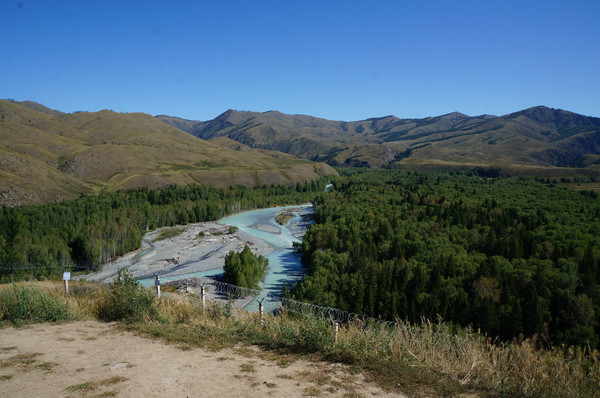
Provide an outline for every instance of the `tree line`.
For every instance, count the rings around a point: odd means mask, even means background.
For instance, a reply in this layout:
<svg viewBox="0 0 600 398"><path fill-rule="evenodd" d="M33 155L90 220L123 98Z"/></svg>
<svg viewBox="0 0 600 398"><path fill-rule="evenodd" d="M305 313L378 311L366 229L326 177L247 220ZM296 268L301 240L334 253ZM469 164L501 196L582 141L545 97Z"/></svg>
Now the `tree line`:
<svg viewBox="0 0 600 398"><path fill-rule="evenodd" d="M245 210L312 201L316 193L324 189L326 181L322 180L289 186L279 185L254 187L236 186L224 189L201 185L173 186L157 189L145 188L107 193L96 196L83 196L76 200L60 202L37 206L3 207L0 211L0 278L7 280L22 276L44 277L62 272L62 267L67 266L76 269L96 269L101 265L141 246L141 239L145 232L161 227L216 220L224 216Z"/></svg>
<svg viewBox="0 0 600 398"><path fill-rule="evenodd" d="M540 334L551 344L591 345L599 348L600 278L598 263L600 244L600 200L587 192L580 193L526 178L484 178L464 175L384 170L370 171L340 170L341 176L332 181L336 188L315 198L316 219L303 240L303 259L310 273L290 291L295 299L392 320L396 318L418 321L423 316L433 320L439 316L452 323L478 328L506 340L522 335Z"/></svg>

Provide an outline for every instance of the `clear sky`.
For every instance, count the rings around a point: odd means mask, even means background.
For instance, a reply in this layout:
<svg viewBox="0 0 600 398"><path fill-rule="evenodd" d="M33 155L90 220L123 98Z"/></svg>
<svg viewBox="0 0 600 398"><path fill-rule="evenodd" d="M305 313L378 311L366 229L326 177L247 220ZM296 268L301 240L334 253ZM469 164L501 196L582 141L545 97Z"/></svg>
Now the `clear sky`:
<svg viewBox="0 0 600 398"><path fill-rule="evenodd" d="M0 0L0 98L35 101L64 112L109 110L171 115L196 120L209 120L228 109L260 111L275 110L291 114L307 114L330 119L351 121L392 114L404 118L434 116L456 111L472 115L489 114L502 115L542 104L600 118L600 0L547 0L341 1L281 0L267 1L37 0Z"/></svg>

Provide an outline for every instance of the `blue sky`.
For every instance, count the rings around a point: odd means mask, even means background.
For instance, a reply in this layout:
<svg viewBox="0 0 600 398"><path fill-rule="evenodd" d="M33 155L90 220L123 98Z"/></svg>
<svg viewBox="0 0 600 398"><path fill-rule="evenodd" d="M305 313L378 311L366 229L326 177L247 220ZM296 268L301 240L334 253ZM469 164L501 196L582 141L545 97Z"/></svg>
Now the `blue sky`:
<svg viewBox="0 0 600 398"><path fill-rule="evenodd" d="M542 104L600 118L600 0L491 1L481 0L427 1L288 1L136 1L0 0L0 98L32 100L64 112L110 110L172 115L190 119L209 120L228 109L263 111L272 110L349 121L392 114L403 118L432 116L458 111L471 115L490 114L501 115Z"/></svg>

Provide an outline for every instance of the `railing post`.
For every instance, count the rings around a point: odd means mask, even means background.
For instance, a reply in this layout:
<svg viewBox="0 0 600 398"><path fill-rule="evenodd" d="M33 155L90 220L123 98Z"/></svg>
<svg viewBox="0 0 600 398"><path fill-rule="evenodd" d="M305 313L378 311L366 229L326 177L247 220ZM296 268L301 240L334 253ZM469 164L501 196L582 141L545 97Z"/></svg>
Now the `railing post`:
<svg viewBox="0 0 600 398"><path fill-rule="evenodd" d="M339 323L337 322L335 322L334 329L335 330L334 339L335 344L339 343L338 342Z"/></svg>
<svg viewBox="0 0 600 398"><path fill-rule="evenodd" d="M205 295L206 297L205 290L205 285L202 285L201 288L200 293L201 291L201 296L202 308L204 311L205 307Z"/></svg>
<svg viewBox="0 0 600 398"><path fill-rule="evenodd" d="M264 325L263 312L264 314L264 307L263 303L264 297L263 299L259 301L259 317L261 325Z"/></svg>
<svg viewBox="0 0 600 398"><path fill-rule="evenodd" d="M156 274L155 277L155 284L157 292L157 297L160 298L160 293L161 295L160 288L160 278L158 274Z"/></svg>

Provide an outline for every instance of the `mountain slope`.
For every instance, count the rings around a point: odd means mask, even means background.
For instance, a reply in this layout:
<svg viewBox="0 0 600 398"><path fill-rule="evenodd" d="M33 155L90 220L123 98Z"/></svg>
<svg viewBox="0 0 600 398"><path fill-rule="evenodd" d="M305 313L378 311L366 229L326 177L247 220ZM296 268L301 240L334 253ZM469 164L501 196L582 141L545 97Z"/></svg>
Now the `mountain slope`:
<svg viewBox="0 0 600 398"><path fill-rule="evenodd" d="M539 106L499 117L490 115L472 117L456 112L445 115L420 119L401 119L394 116L388 116L352 122L333 121L302 115L287 115L272 111L261 113L229 110L210 121L200 122L181 121L176 118L158 117L170 124L179 123L185 131L201 138L210 140L219 137L226 137L254 148L275 149L306 159L324 161L332 165L342 165L376 167L467 167L493 165L513 168L552 169L558 167L589 167L600 170L595 164L600 154L600 118L588 117L565 111Z"/></svg>
<svg viewBox="0 0 600 398"><path fill-rule="evenodd" d="M204 141L168 125L149 115L140 113L124 114L107 111L66 114L48 109L39 104L0 101L0 204L9 205L44 202L77 197L81 194L96 193L101 191L145 186L152 187L174 184L202 183L223 186L241 184L250 186L277 183L289 184L315 179L322 175L336 173L331 167L287 156L273 156L267 152L250 149L239 151L217 143Z"/></svg>

